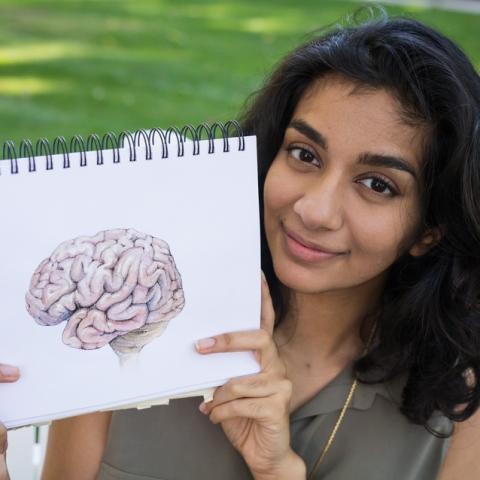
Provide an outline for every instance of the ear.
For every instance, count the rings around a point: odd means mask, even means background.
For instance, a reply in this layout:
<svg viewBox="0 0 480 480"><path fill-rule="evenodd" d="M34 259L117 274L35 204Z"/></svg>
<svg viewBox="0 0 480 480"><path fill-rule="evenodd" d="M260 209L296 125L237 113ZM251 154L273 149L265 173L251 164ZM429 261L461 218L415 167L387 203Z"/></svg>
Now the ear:
<svg viewBox="0 0 480 480"><path fill-rule="evenodd" d="M431 229L427 229L422 235L421 237L409 250L410 255L417 257L424 254L434 246L435 246L442 237L444 233L444 226L440 225Z"/></svg>

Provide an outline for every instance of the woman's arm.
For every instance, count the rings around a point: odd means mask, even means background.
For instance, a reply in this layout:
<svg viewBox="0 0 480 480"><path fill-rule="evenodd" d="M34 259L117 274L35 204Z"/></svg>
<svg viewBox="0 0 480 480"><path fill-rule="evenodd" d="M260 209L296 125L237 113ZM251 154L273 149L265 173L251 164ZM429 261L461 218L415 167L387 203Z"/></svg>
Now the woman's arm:
<svg viewBox="0 0 480 480"><path fill-rule="evenodd" d="M61 479L76 480L94 480L98 472L105 447L111 418L111 412L99 412L55 421L53 421L49 429L48 441L45 461L41 480L57 480Z"/></svg>
<svg viewBox="0 0 480 480"><path fill-rule="evenodd" d="M9 477L6 461L6 451L8 443L7 438L7 431L4 425L0 421L0 480L10 480L10 475ZM20 376L20 372L18 368L14 366L0 363L0 383L9 383L16 382Z"/></svg>

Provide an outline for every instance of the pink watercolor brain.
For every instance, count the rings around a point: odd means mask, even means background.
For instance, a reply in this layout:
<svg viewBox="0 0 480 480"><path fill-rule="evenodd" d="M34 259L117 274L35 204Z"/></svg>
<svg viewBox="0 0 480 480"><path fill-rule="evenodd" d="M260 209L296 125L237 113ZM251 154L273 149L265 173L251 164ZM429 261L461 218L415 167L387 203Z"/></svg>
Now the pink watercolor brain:
<svg viewBox="0 0 480 480"><path fill-rule="evenodd" d="M72 347L86 350L97 349L109 344L121 359L138 353L144 346L163 333L170 320L182 310L185 302L181 278L168 245L165 241L132 229L113 229L100 232L93 236L81 236L64 242L57 247L50 256L42 261L33 274L26 298L26 307L31 316L41 325L55 325L66 322L62 337L64 343Z"/></svg>

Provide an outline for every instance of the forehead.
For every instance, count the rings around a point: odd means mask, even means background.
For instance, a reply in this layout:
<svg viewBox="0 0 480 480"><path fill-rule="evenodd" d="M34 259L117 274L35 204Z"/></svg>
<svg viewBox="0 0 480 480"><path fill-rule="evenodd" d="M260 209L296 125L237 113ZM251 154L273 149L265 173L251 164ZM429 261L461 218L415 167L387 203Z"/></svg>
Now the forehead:
<svg viewBox="0 0 480 480"><path fill-rule="evenodd" d="M361 86L340 76L332 75L315 81L307 90L296 106L292 119L302 119L320 132L326 139L329 147L367 152L402 156L418 167L420 166L426 135L426 128L406 121L402 106L394 95L386 89L377 89Z"/></svg>

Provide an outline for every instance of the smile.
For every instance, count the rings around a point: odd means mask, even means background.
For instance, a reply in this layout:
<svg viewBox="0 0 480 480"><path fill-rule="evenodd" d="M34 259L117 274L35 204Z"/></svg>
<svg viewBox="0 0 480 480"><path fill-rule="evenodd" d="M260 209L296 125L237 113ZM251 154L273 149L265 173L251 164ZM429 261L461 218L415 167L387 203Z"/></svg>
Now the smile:
<svg viewBox="0 0 480 480"><path fill-rule="evenodd" d="M319 247L304 244L309 242L304 241L291 231L288 231L283 225L283 231L287 249L292 256L301 260L311 262L318 262L333 258L343 254L335 252L321 250Z"/></svg>

